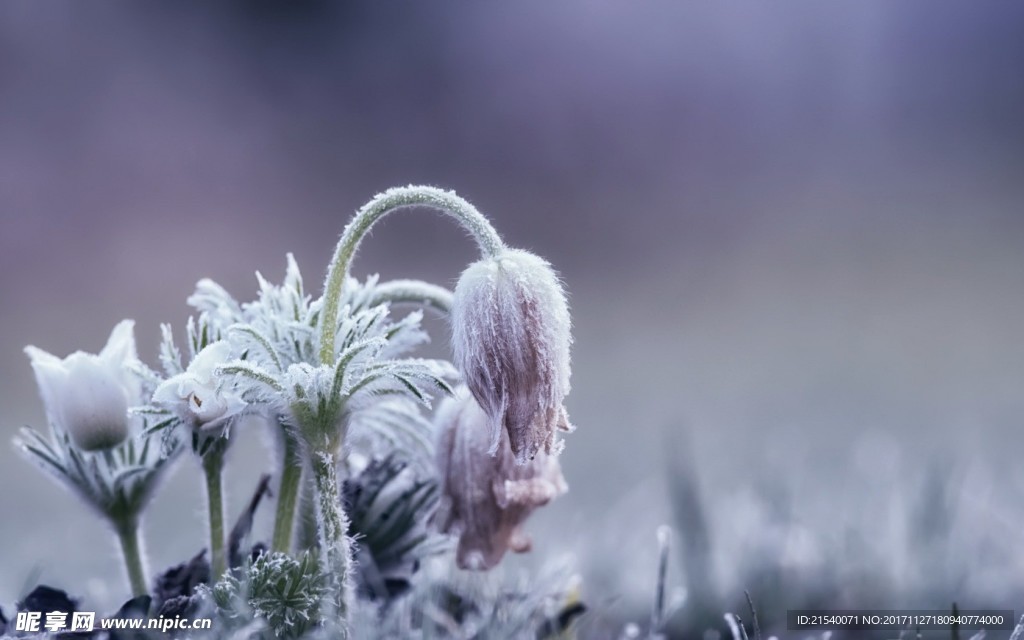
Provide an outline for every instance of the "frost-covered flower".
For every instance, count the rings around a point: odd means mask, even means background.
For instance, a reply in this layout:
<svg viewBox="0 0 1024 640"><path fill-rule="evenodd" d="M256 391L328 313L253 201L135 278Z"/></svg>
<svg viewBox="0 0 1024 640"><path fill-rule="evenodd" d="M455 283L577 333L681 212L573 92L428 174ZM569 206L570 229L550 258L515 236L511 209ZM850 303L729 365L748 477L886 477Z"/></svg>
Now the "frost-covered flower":
<svg viewBox="0 0 1024 640"><path fill-rule="evenodd" d="M463 273L455 289L451 320L455 362L474 397L488 415L491 428L489 450L492 455L498 451L503 432L507 435L517 462L523 464L541 452L556 454L555 431L571 431L563 401L570 388L570 319L566 297L555 273L545 260L524 250L506 249L496 255L471 264Z"/></svg>
<svg viewBox="0 0 1024 640"><path fill-rule="evenodd" d="M441 502L438 513L438 523L442 531L459 534L456 561L461 568L483 570L496 566L507 551L526 552L531 548L531 541L521 527L534 510L568 490L555 456L540 452L525 464L517 464L510 447L508 437L504 430L500 432L497 456L490 455L487 428L488 417L465 388L460 388L452 398L446 398L439 408L436 416L438 439L437 456L441 479Z"/></svg>
<svg viewBox="0 0 1024 640"><path fill-rule="evenodd" d="M225 341L219 341L207 346L198 352L185 371L166 380L155 389L152 399L154 403L171 411L185 423L196 428L211 430L224 426L226 422L245 409L246 402L214 374L217 368L233 359L230 344Z"/></svg>
<svg viewBox="0 0 1024 640"><path fill-rule="evenodd" d="M138 402L140 394L139 383L125 366L137 360L136 348L133 333L134 321L124 320L114 328L106 345L98 355L78 351L62 359L33 346L26 347L25 351L30 359L49 421L59 430L69 434L75 445L84 452L109 449L125 440L129 431L128 407Z"/></svg>

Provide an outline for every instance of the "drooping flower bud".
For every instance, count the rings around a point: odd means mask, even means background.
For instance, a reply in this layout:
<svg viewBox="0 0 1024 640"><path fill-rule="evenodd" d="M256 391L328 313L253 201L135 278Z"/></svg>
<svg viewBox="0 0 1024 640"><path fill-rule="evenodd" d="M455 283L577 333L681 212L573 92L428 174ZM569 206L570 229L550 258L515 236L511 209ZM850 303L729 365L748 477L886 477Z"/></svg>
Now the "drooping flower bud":
<svg viewBox="0 0 1024 640"><path fill-rule="evenodd" d="M523 464L541 452L556 454L555 432L571 430L563 402L570 389L570 318L566 298L556 274L545 260L524 250L506 249L495 255L471 264L463 273L456 287L451 315L454 358L471 393L489 417L490 435L489 450L492 455L498 451L502 437L507 437L517 462Z"/></svg>
<svg viewBox="0 0 1024 640"><path fill-rule="evenodd" d="M25 352L30 358L49 421L60 431L68 433L76 446L83 451L107 450L119 444L128 436L129 426L128 406L139 401L139 385L124 365L137 359L133 330L134 322L126 319L116 326L102 351L97 355L78 351L63 359L32 346L25 347Z"/></svg>
<svg viewBox="0 0 1024 640"><path fill-rule="evenodd" d="M170 410L191 427L212 430L225 426L229 420L245 409L246 404L239 394L227 387L215 374L215 369L232 359L231 347L227 341L219 341L205 347L197 354L185 371L166 380L155 389L152 399L154 403Z"/></svg>
<svg viewBox="0 0 1024 640"><path fill-rule="evenodd" d="M522 528L527 518L536 509L568 490L555 456L541 452L525 464L517 464L510 447L508 437L504 430L500 431L497 455L489 454L488 417L465 388L460 388L453 397L444 399L435 417L438 437L437 456L441 479L441 501L437 517L441 531L458 534L457 563L463 569L485 570L496 566L508 550L521 553L531 549L531 541Z"/></svg>

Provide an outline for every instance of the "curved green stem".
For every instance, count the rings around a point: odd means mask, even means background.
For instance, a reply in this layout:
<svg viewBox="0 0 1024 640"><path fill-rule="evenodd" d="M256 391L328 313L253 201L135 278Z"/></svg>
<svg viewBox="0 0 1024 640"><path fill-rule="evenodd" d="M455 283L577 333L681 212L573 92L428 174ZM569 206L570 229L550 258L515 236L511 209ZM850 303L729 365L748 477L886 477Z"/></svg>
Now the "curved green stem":
<svg viewBox="0 0 1024 640"><path fill-rule="evenodd" d="M211 583L216 583L226 570L224 515L224 509L222 485L223 463L224 452L218 445L214 445L203 457L202 461L206 482L209 522L210 543Z"/></svg>
<svg viewBox="0 0 1024 640"><path fill-rule="evenodd" d="M348 535L348 520L340 499L335 456L325 452L313 452L311 463L316 491L321 557L325 572L330 582L330 596L328 607L337 617L342 629L347 630L347 622L354 596L351 572L353 563L352 552Z"/></svg>
<svg viewBox="0 0 1024 640"><path fill-rule="evenodd" d="M417 280L393 280L382 283L375 287L369 302L371 306L387 302L395 304L416 304L432 308L443 315L449 315L453 302L453 295L452 291L444 287Z"/></svg>
<svg viewBox="0 0 1024 640"><path fill-rule="evenodd" d="M494 256L505 247L497 232L487 219L470 203L452 192L425 186L409 186L390 189L378 195L360 209L345 228L337 245L329 268L324 290L324 305L320 321L320 361L325 364L333 364L335 332L342 288L347 277L351 261L361 241L376 222L391 211L413 206L424 206L437 209L455 218L475 239L482 253L487 256Z"/></svg>
<svg viewBox="0 0 1024 640"><path fill-rule="evenodd" d="M284 441L282 466L272 543L272 550L290 554L295 521L296 507L302 476L302 467L298 458L298 442L293 434L284 429Z"/></svg>
<svg viewBox="0 0 1024 640"><path fill-rule="evenodd" d="M142 558L138 519L132 518L126 518L120 521L115 521L114 526L121 548L133 596L136 597L147 593L146 579Z"/></svg>

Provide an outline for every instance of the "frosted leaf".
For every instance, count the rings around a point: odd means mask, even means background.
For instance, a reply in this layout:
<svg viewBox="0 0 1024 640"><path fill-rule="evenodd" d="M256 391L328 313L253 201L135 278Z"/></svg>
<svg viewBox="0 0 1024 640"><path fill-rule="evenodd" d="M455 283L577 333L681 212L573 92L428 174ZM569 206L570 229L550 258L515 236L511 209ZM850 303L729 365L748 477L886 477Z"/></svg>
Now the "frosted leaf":
<svg viewBox="0 0 1024 640"><path fill-rule="evenodd" d="M254 333L266 340L274 349L282 367L299 362L311 362L315 360L315 348L314 339L319 307L313 299L305 292L302 277L298 266L292 255L288 253L286 273L283 284L279 286L272 284L258 273L259 293L257 300L242 305L243 313L239 323L251 327ZM261 358L268 354L263 352Z"/></svg>
<svg viewBox="0 0 1024 640"><path fill-rule="evenodd" d="M258 409L296 430L306 443L337 442L346 424L377 405L400 397L429 406L435 395L450 393L450 383L458 379L458 372L448 361L412 358L407 355L430 340L422 326L423 312L418 310L393 318L389 296L405 290L391 286L379 291L377 275L362 282L350 277L343 284L333 343L335 350L330 366L320 361L320 316L323 302L305 293L301 273L293 257L289 255L284 283L276 285L257 273L259 291L257 300L239 305L238 321L218 329L226 335L238 360L220 366L218 371L253 409ZM235 315L235 310L226 293L205 280L192 301L201 303L206 316L217 312L220 319ZM444 301L445 290L422 283L412 288ZM408 431L394 441L408 447L424 449ZM369 420L364 424L383 432L386 422ZM168 349L168 361L175 361L172 352ZM423 460L423 455L415 454L410 457Z"/></svg>
<svg viewBox="0 0 1024 640"><path fill-rule="evenodd" d="M69 435L55 427L48 438L30 428L23 428L15 440L16 448L26 459L40 467L44 472L81 498L88 505L107 518L119 519L140 514L152 497L159 482L181 450L181 441L169 433L155 433L148 429L150 417L139 417L132 420L138 422L135 434L111 449L94 453L82 451L74 445Z"/></svg>
<svg viewBox="0 0 1024 640"><path fill-rule="evenodd" d="M364 368L360 377L355 378L343 391L350 397L352 410L359 410L379 397L401 395L413 398L429 408L433 395L437 393L450 394L451 388L447 380L457 380L457 373L449 362L437 360L407 358L372 363Z"/></svg>
<svg viewBox="0 0 1024 640"><path fill-rule="evenodd" d="M308 630L316 626L319 619L320 603L326 592L326 581L321 573L315 558L310 552L303 552L296 560L283 553L266 553L258 557L248 569L246 583L241 586L253 616L265 620L276 638L299 638Z"/></svg>
<svg viewBox="0 0 1024 640"><path fill-rule="evenodd" d="M211 322L217 329L221 330L243 319L242 309L238 302L220 285L208 278L204 278L197 283L195 292L187 299L187 303L194 308L201 314L207 314Z"/></svg>
<svg viewBox="0 0 1024 640"><path fill-rule="evenodd" d="M362 593L372 598L392 598L407 589L422 560L445 549L446 545L443 537L428 530L427 525L436 507L438 491L436 480L406 464L396 452L386 457L371 460L365 468L344 482L343 497L350 522L350 533L356 545L356 557Z"/></svg>
<svg viewBox="0 0 1024 640"><path fill-rule="evenodd" d="M161 327L160 361L167 378L184 372L181 353L174 341L172 328L170 324L164 323Z"/></svg>
<svg viewBox="0 0 1024 640"><path fill-rule="evenodd" d="M199 353L208 346L222 339L223 333L223 328L213 321L208 313L200 313L199 317L190 316L186 323L186 337L189 354L189 361L194 360Z"/></svg>

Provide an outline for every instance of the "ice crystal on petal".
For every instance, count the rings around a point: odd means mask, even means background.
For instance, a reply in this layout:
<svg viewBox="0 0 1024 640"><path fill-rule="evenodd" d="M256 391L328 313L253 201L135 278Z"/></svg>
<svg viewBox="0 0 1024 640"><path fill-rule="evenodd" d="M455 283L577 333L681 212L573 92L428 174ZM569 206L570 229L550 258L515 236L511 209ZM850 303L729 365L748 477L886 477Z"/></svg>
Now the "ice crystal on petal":
<svg viewBox="0 0 1024 640"><path fill-rule="evenodd" d="M455 361L473 395L489 416L491 429L489 452L497 453L504 431L517 461L522 465L540 452L557 453L555 430L571 430L563 402L570 389L570 318L566 298L556 275L546 261L526 251L507 249L496 256L473 263L463 273L455 290L451 322Z"/></svg>

